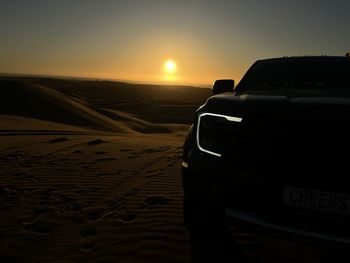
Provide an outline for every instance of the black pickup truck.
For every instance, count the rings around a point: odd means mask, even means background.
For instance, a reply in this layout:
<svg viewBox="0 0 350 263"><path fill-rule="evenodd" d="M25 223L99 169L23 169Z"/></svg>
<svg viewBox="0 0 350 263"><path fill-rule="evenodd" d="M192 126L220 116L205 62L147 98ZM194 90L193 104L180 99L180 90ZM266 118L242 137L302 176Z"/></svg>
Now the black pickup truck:
<svg viewBox="0 0 350 263"><path fill-rule="evenodd" d="M214 233L220 229L224 229L228 218L246 222L265 228L288 234L350 244L350 58L330 56L307 56L303 57L288 57L259 60L253 64L235 88L233 80L217 80L213 87L213 95L197 110L194 122L185 140L182 167L182 177L184 193L184 216L185 224L191 233Z"/></svg>

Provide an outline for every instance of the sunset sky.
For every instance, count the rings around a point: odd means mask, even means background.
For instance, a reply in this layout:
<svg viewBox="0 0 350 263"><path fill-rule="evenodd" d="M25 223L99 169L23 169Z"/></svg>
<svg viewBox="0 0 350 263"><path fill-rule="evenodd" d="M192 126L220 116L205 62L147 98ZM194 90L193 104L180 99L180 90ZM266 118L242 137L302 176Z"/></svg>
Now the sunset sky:
<svg viewBox="0 0 350 263"><path fill-rule="evenodd" d="M157 83L208 84L219 78L233 78L238 81L250 65L257 59L282 56L303 55L343 55L350 50L350 1L296 0L291 1L277 0L218 0L214 1L204 0L131 0L127 1L91 0L0 0L0 73L18 73L115 79Z"/></svg>

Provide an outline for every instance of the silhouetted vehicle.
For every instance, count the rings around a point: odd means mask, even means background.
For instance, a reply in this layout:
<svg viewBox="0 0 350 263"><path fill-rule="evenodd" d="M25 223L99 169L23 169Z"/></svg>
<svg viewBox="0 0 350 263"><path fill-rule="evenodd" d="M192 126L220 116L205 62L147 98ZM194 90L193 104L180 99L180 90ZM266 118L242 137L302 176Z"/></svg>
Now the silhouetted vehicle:
<svg viewBox="0 0 350 263"><path fill-rule="evenodd" d="M350 72L350 57L293 57L259 60L253 64L235 88L233 80L217 80L213 87L214 96L210 97L203 106L197 110L194 122L185 140L182 168L182 175L184 194L184 216L185 224L191 233L204 236L208 234L213 235L227 231L226 219L229 217L282 233L289 233L325 240L350 244Z"/></svg>

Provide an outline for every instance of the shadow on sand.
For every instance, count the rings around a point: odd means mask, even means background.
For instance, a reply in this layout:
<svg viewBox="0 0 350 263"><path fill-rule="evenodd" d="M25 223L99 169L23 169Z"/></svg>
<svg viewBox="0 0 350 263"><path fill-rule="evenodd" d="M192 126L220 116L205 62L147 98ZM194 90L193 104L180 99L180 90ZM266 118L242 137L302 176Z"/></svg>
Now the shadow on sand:
<svg viewBox="0 0 350 263"><path fill-rule="evenodd" d="M238 243L234 239L232 235L228 231L224 231L220 234L212 235L208 233L204 236L205 235L197 235L191 234L189 238L190 248L191 263L204 262L245 262Z"/></svg>

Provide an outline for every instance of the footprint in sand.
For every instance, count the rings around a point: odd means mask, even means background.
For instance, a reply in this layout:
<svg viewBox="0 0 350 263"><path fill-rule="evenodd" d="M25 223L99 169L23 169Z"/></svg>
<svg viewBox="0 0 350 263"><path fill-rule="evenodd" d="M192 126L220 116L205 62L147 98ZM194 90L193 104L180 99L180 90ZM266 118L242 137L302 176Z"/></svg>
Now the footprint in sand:
<svg viewBox="0 0 350 263"><path fill-rule="evenodd" d="M69 141L69 139L65 137L61 137L59 138L54 139L50 141L48 142L50 143L59 143Z"/></svg>
<svg viewBox="0 0 350 263"><path fill-rule="evenodd" d="M106 141L99 139L95 139L97 140L93 140L88 142L87 143L88 146L92 146L101 144L106 143Z"/></svg>
<svg viewBox="0 0 350 263"><path fill-rule="evenodd" d="M109 209L105 207L97 207L99 208L94 208L86 209L81 211L81 215L85 218L87 222L98 222L102 220L106 217L111 215L115 213L116 212L111 209Z"/></svg>
<svg viewBox="0 0 350 263"><path fill-rule="evenodd" d="M23 179L27 179L31 181L38 181L39 179L39 178L33 175L28 174L24 172L21 172L13 174L14 177Z"/></svg>
<svg viewBox="0 0 350 263"><path fill-rule="evenodd" d="M24 191L26 193L31 193L35 191L37 189L34 187L27 187L29 188L25 188Z"/></svg>
<svg viewBox="0 0 350 263"><path fill-rule="evenodd" d="M9 153L2 156L1 157L2 160L7 161L19 161L25 158L26 156L23 152L19 151L14 151L16 152Z"/></svg>
<svg viewBox="0 0 350 263"><path fill-rule="evenodd" d="M134 188L129 191L125 193L123 197L119 197L115 199L111 200L110 200L105 203L107 207L105 208L98 208L98 210L93 212L94 213L89 213L90 219L91 222L91 218L92 219L96 221L100 221L101 220L105 217L115 213L117 212L122 214L120 216L120 221L123 223L129 223L135 220L138 215L138 214L132 212L128 212L128 210L124 202L128 197L133 196L138 193L141 189L137 188Z"/></svg>
<svg viewBox="0 0 350 263"><path fill-rule="evenodd" d="M73 202L69 204L70 207L72 211L77 212L82 210L83 208L82 204L77 201L75 202Z"/></svg>
<svg viewBox="0 0 350 263"><path fill-rule="evenodd" d="M53 214L55 211L55 209L54 208L47 205L43 205L45 206L41 206L37 208L34 208L33 210L33 214L34 216L38 216L52 212ZM28 220L29 219L25 220L28 221Z"/></svg>
<svg viewBox="0 0 350 263"><path fill-rule="evenodd" d="M97 187L92 187L87 191L90 193L95 193L99 191L101 189Z"/></svg>
<svg viewBox="0 0 350 263"><path fill-rule="evenodd" d="M86 229L85 229L81 231L80 232L80 236L83 238L91 238L95 236L96 234L96 230L93 228L88 228Z"/></svg>
<svg viewBox="0 0 350 263"><path fill-rule="evenodd" d="M162 174L160 171L156 170L155 171L149 172L147 176L146 174L146 177L147 179L158 176Z"/></svg>
<svg viewBox="0 0 350 263"><path fill-rule="evenodd" d="M37 219L32 219L34 220L30 222L28 219L24 221L23 220L22 226L23 224L23 230L36 234L44 234L42 235L50 234L56 231L59 226L59 224L53 220L50 220L44 217L40 217Z"/></svg>
<svg viewBox="0 0 350 263"><path fill-rule="evenodd" d="M169 147L160 147L156 148L151 148L147 149L140 153L149 153L147 154L152 153L156 153L163 152L169 150Z"/></svg>
<svg viewBox="0 0 350 263"><path fill-rule="evenodd" d="M169 202L171 199L166 197L160 196L153 196L146 198L144 201L145 205L147 205L147 207L154 207L158 206L163 205Z"/></svg>
<svg viewBox="0 0 350 263"><path fill-rule="evenodd" d="M59 172L72 173L76 171L72 169L60 168L55 168L52 170Z"/></svg>
<svg viewBox="0 0 350 263"><path fill-rule="evenodd" d="M130 149L120 149L120 152L129 152L133 150Z"/></svg>
<svg viewBox="0 0 350 263"><path fill-rule="evenodd" d="M98 173L94 176L98 177L107 176L115 175L118 173Z"/></svg>
<svg viewBox="0 0 350 263"><path fill-rule="evenodd" d="M94 239L87 238L89 239L81 239L81 243L80 250L82 252L88 252L92 251L95 245L95 243Z"/></svg>
<svg viewBox="0 0 350 263"><path fill-rule="evenodd" d="M17 186L13 185L8 185L6 186L1 186L0 189L0 208L3 209L10 209L21 204L21 202L20 195L23 191L18 188Z"/></svg>
<svg viewBox="0 0 350 263"><path fill-rule="evenodd" d="M89 252L94 249L95 243L95 237L96 233L95 229L91 229L82 230L80 233L80 251L85 252Z"/></svg>
<svg viewBox="0 0 350 263"><path fill-rule="evenodd" d="M141 189L139 188L134 188L124 194L125 197L133 196L137 194Z"/></svg>
<svg viewBox="0 0 350 263"><path fill-rule="evenodd" d="M137 214L135 213L125 213L127 214L122 214L120 218L123 223L130 223L136 219L137 218Z"/></svg>
<svg viewBox="0 0 350 263"><path fill-rule="evenodd" d="M26 173L22 172L17 173L13 174L13 176L18 177L25 177L26 175Z"/></svg>
<svg viewBox="0 0 350 263"><path fill-rule="evenodd" d="M32 160L27 160L22 162L18 165L21 166L23 168L28 168L35 167L35 166Z"/></svg>
<svg viewBox="0 0 350 263"><path fill-rule="evenodd" d="M102 155L108 153L104 151L96 151L95 154L98 155Z"/></svg>
<svg viewBox="0 0 350 263"><path fill-rule="evenodd" d="M107 207L111 210L119 209L120 207L124 206L124 202L125 198L123 197L118 197L118 198L106 201L105 203Z"/></svg>
<svg viewBox="0 0 350 263"><path fill-rule="evenodd" d="M109 158L102 158L96 159L97 162L112 161L118 160L116 158L112 157Z"/></svg>

